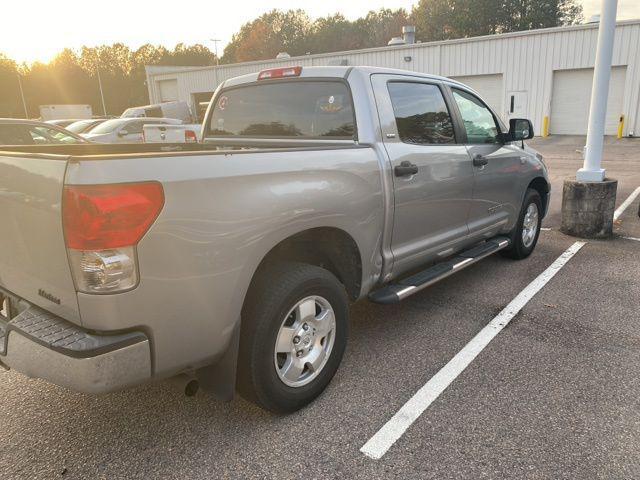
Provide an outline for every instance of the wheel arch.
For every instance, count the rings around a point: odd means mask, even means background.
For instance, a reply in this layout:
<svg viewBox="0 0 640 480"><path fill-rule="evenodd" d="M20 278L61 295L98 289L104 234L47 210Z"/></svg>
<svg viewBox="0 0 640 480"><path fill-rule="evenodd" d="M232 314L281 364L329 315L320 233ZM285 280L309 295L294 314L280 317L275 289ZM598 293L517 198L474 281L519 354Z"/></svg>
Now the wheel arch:
<svg viewBox="0 0 640 480"><path fill-rule="evenodd" d="M549 184L545 178L541 177L536 177L531 180L527 186L527 190L530 188L536 190L540 194L542 205L543 214L542 217L545 216L549 206L548 203L549 199L547 194L550 192L550 188Z"/></svg>
<svg viewBox="0 0 640 480"><path fill-rule="evenodd" d="M324 268L334 274L344 286L350 299L355 300L360 297L362 286L362 259L360 250L354 238L344 230L336 227L314 227L293 234L280 241L266 253L253 273L250 289L255 279L266 266L279 261L291 261L311 264Z"/></svg>

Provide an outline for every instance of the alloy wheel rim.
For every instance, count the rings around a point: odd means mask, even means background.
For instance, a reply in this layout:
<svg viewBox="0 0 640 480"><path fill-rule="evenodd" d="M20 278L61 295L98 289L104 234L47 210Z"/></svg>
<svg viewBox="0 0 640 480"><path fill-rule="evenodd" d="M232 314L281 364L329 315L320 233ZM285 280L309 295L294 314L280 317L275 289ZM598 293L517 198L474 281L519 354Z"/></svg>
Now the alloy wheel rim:
<svg viewBox="0 0 640 480"><path fill-rule="evenodd" d="M525 215L523 220L522 237L523 245L528 249L533 243L537 234L539 218L538 208L535 203L531 203L526 210Z"/></svg>
<svg viewBox="0 0 640 480"><path fill-rule="evenodd" d="M299 301L292 307L283 320L276 337L274 356L274 363L278 376L282 382L291 387L301 387L311 382L318 376L325 366L331 354L335 340L336 323L334 310L326 299L320 296L307 296Z"/></svg>

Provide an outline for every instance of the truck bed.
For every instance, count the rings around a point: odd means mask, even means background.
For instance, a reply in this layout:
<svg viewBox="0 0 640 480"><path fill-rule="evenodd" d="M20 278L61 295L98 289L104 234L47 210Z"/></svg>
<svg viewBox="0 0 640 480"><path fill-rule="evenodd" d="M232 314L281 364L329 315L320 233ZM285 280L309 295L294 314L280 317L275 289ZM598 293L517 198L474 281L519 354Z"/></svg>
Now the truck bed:
<svg viewBox="0 0 640 480"><path fill-rule="evenodd" d="M0 153L0 208L8 233L0 238L0 288L87 331L103 333L144 331L152 343L153 376L163 377L213 361L227 347L247 288L260 262L275 245L303 229L318 227L339 229L348 233L364 250L363 278L371 279L380 249L383 203L382 183L378 155L373 148L350 141L341 143L300 141L269 143L263 141L241 145L200 144L76 145L10 147ZM164 188L164 206L159 217L136 246L140 284L130 291L114 294L92 294L77 292L71 274L62 224L62 199L63 187L104 184L117 185L139 182L159 182Z"/></svg>

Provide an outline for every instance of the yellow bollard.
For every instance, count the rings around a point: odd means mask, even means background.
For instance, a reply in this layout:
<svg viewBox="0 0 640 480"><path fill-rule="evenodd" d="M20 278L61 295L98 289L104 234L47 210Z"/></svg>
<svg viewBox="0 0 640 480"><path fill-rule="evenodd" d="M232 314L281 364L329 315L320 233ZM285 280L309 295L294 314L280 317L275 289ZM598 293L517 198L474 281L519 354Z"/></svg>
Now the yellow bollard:
<svg viewBox="0 0 640 480"><path fill-rule="evenodd" d="M620 139L623 137L624 127L624 115L622 114L619 119L619 123L617 133L617 138Z"/></svg>
<svg viewBox="0 0 640 480"><path fill-rule="evenodd" d="M548 137L549 135L549 118L548 116L544 116L543 121L542 137Z"/></svg>

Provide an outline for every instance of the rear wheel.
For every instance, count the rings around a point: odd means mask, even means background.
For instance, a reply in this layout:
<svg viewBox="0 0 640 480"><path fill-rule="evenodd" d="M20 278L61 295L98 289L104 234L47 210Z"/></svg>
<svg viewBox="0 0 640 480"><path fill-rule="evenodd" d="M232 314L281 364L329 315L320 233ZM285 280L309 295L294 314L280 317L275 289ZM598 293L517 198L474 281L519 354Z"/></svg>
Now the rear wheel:
<svg viewBox="0 0 640 480"><path fill-rule="evenodd" d="M518 220L514 229L511 234L511 244L509 248L503 251L505 256L516 259L523 259L529 256L534 250L538 240L541 225L542 203L539 192L533 189L528 189L525 196Z"/></svg>
<svg viewBox="0 0 640 480"><path fill-rule="evenodd" d="M238 390L242 396L266 409L279 413L285 413L297 410L315 399L324 390L337 370L345 349L348 332L348 300L344 287L333 274L322 268L302 263L282 263L266 268L254 283L248 295L243 309L238 370Z"/></svg>

